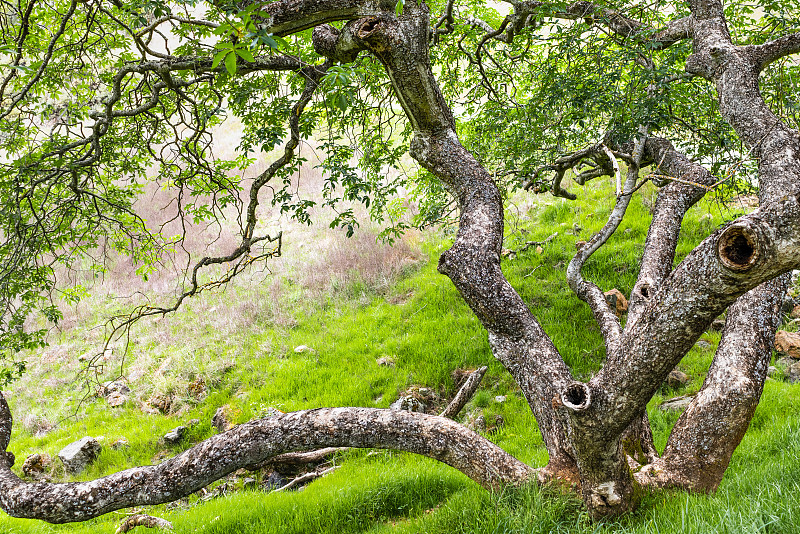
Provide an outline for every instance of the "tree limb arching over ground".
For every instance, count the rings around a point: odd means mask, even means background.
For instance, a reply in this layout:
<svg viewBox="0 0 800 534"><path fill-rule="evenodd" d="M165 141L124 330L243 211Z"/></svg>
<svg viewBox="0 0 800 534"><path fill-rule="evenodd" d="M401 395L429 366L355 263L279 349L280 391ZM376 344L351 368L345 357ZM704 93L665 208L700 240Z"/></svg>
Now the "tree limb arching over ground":
<svg viewBox="0 0 800 534"><path fill-rule="evenodd" d="M240 200L209 150L210 130L231 89L256 74L275 73L272 88L290 82L296 104L270 110L257 120L290 125L283 155L251 184L248 206L240 205L242 244L227 257L205 258L188 269L188 297L202 289L196 275L206 265L231 262L233 271L280 251L258 247L277 238L256 235L256 206L271 184L274 201L303 217L304 210L276 183L291 166L314 91L322 90L342 111L366 86L349 93L342 87L353 81L341 69L361 57L372 57L384 71L407 124L409 152L455 199L460 222L453 246L440 257L439 272L448 276L486 329L493 352L519 386L537 420L550 460L535 471L459 424L436 416L362 408L320 409L254 421L210 439L159 466L135 468L90 482L68 484L24 483L13 474L10 452L0 464L0 505L10 515L54 522L80 521L124 507L176 500L239 468L287 452L334 446L394 448L437 458L487 487L558 480L575 483L593 517L617 516L635 507L636 486L714 491L755 410L763 386L788 272L800 266L800 136L763 97L759 79L775 64L799 52L798 30L789 24L767 39L755 20L727 20L722 0L694 0L651 11L589 3L510 2L513 10L496 24L476 18L466 6L341 0L284 0L275 2L211 6L207 19L175 14L164 4L145 14L135 4L71 3L51 12L52 32L32 22L37 3L21 4L3 15L4 56L9 60L0 88L1 117L6 143L2 179L3 204L8 206L2 249L3 344L16 350L41 342L22 328L28 313L46 309L52 263L98 247L102 241L127 243L145 258L156 258L163 245L130 206L136 191L124 187L118 178L139 173L156 161L176 191L177 217L205 215ZM586 383L574 380L560 353L500 269L504 224L498 172L569 198L561 183L567 170L574 170L579 183L615 173L616 158L626 161L627 173L606 226L578 251L568 270L569 287L591 308L605 340L607 359L601 371ZM520 111L521 85L564 66L543 61L536 72L508 72L508 65L523 61L528 41L547 38L562 26L590 44L602 41L625 74L603 83L622 83L643 105L635 111L580 116L571 108L538 106L536 112L504 127L528 129L531 143L557 142L544 161L503 159L471 136L468 150L449 102L459 91L443 64L467 64L487 103ZM717 181L718 160L689 115L699 104L718 111L720 137L739 139L731 154L753 162L761 207L714 232L673 268L681 221L689 208ZM622 325L595 284L583 276L583 266L616 230L649 165L663 176L627 321ZM728 308L726 328L704 386L676 424L662 457L656 454L644 409L650 397L714 319ZM69 81L89 43L116 52L94 65L106 75L74 89L82 95L93 95L77 120L43 96L55 85ZM12 418L5 400L0 401L0 449L8 451ZM282 131L247 142L266 152L286 136ZM184 200L184 191L211 195L214 201L202 210ZM182 46L157 48L151 43L168 28ZM122 322L176 310L181 300L171 307L142 309ZM298 34L298 49L285 53L279 40ZM45 109L56 119L48 133L40 117ZM695 87L712 88L713 99L693 94ZM577 126L547 137L574 118ZM204 41L213 35L221 37L213 48ZM530 92L553 89L544 82ZM575 150L559 155L563 142ZM552 183L541 177L552 170Z"/></svg>

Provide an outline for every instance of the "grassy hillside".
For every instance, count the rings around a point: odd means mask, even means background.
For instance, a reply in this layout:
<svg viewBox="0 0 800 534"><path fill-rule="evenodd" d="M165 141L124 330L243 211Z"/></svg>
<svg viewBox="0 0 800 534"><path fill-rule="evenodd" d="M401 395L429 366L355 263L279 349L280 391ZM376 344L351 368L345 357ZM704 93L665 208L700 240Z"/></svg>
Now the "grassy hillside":
<svg viewBox="0 0 800 534"><path fill-rule="evenodd" d="M146 299L166 299L171 286L162 280L145 286L121 263L76 308L66 309L66 319L46 350L29 357L30 373L13 387L10 398L16 421L11 447L18 459L16 470L30 453L45 452L54 457L62 447L85 435L104 437L101 457L81 478L88 479L132 466L158 462L215 433L210 420L220 406L238 423L278 410L351 405L386 407L411 385L428 387L444 402L454 393L453 370L490 366L481 388L460 417L504 421L486 435L525 462L539 466L547 461L533 417L512 380L490 354L486 334L447 279L436 272L436 259L448 245L448 231L409 235L395 248L377 244L368 229L349 240L319 229L297 229L287 234L285 255L269 272L251 272L222 291L203 294L176 314L134 327L127 352L119 343L102 359L95 378L100 382L124 376L132 390L130 402L116 409L80 387L81 356L94 354L101 344L103 319ZM456 533L603 533L796 532L800 519L800 387L771 379L749 430L717 494L695 497L674 491L645 495L638 511L614 524L591 524L575 498L532 487L493 495L449 467L405 453L350 451L336 457L340 469L297 492L240 491L247 473L222 482L231 491L212 500L196 497L145 511L173 522L177 533ZM571 295L564 274L577 240L586 239L603 225L614 194L600 186L585 191L575 203L542 195L515 198L508 210L506 248L516 251L524 242L559 234L539 250L533 247L503 262L504 271L550 335L578 379L586 379L601 366L604 345L587 307ZM645 189L633 203L616 236L588 262L585 274L604 289L619 288L627 295L634 283L655 192ZM662 390L648 406L657 447L663 447L678 413L657 409L662 399L698 390L720 337L709 331L678 367L693 378L681 391ZM129 511L108 515L81 525L52 526L39 522L0 517L0 533L112 533ZM737 214L735 208L709 200L694 208L686 220L679 253L684 254L712 228ZM200 421L179 446L167 447L160 439L168 430L196 418ZM50 477L57 482L69 480L56 459ZM112 451L107 445L124 436L130 447ZM378 365L379 358L391 359L395 366Z"/></svg>

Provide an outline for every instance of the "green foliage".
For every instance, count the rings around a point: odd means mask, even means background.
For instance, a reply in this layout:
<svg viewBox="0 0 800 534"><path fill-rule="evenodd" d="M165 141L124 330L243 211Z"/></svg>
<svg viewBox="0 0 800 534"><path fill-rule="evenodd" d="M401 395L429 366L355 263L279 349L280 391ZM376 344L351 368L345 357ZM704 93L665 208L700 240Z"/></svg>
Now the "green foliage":
<svg viewBox="0 0 800 534"><path fill-rule="evenodd" d="M43 316L55 324L60 316L52 295L70 291L69 284L56 284L57 274L83 269L101 274L107 251L130 256L141 278L148 278L171 251L186 244L191 227L242 215L248 182L260 161L271 161L287 137L291 110L306 82L298 71L260 71L259 61L283 55L307 65L322 65L307 30L285 37L272 34L260 22L269 17L259 4L148 0L109 5L63 0L49 5L26 0L4 8L17 23L0 27L0 139L0 233L0 302L6 310L0 325L0 352L13 361L14 352L44 344L46 328L27 331L28 318ZM507 196L523 182L545 191L550 187L548 165L560 155L603 140L627 144L642 125L666 137L737 191L749 188L758 165L719 116L714 89L704 81L683 77L686 58L691 52L688 40L659 51L648 39L654 29L623 40L607 34L602 20L560 19L567 2L556 2L537 7L511 42L485 38L481 24L456 23L453 33L438 36L431 45L432 67L456 116L460 139L495 176ZM324 175L322 204L335 215L323 222L352 235L362 222L353 205L362 205L385 239L394 242L411 226L423 227L449 220L454 204L443 186L425 170L410 168L405 155L413 130L391 92L390 81L379 61L363 53L349 65L329 65L316 94L299 119L300 142L314 142ZM725 4L733 37L742 44L759 44L797 30L800 18L796 1L770 0L757 10L752 3L736 0ZM791 125L799 126L798 65L789 58L773 63L762 75L761 92L777 115ZM305 155L277 170L269 185L268 201L290 217L309 225L315 221L319 201L300 195L297 185ZM683 3L642 5L624 0L613 7L656 29L689 12ZM473 0L458 5L459 20L475 17L497 29L506 15L498 6ZM221 159L214 151L214 141L232 122L240 129L238 154ZM168 61L182 59L187 68L163 68L156 30L161 23L170 25ZM143 191L163 190L162 203L144 210ZM395 16L405 17L403 0L395 4ZM446 3L431 3L434 16Z"/></svg>

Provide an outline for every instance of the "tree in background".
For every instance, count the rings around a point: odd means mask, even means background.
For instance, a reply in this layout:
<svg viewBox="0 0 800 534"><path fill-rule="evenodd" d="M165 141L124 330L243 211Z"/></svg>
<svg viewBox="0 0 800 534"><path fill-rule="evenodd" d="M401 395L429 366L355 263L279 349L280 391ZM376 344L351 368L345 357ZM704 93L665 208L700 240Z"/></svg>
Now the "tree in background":
<svg viewBox="0 0 800 534"><path fill-rule="evenodd" d="M13 454L6 452L0 465L0 506L11 515L55 522L82 521L122 507L174 501L240 468L285 452L332 446L395 448L429 456L455 467L487 488L531 482L566 481L575 485L594 517L613 516L633 509L637 486L712 492L718 485L759 401L790 270L800 266L800 140L797 129L797 66L791 55L800 53L800 7L788 0L769 1L757 11L745 1L702 0L607 4L509 0L507 4L355 0L284 0L271 3L123 2L32 0L1 4L2 64L0 131L3 139L0 298L4 310L0 341L7 357L6 381L23 370L14 353L43 344L44 332L27 330L26 319L40 313L55 323L60 313L48 298L57 287L56 271L80 261L100 271L108 251L130 254L145 278L163 254L186 239L149 226L134 205L149 179L170 191L174 221L210 221L234 207L239 215L240 243L225 256L203 258L188 265L182 295L168 306L139 308L113 324L117 335L140 318L176 311L183 300L279 253L281 237L264 231L257 218L259 202L269 202L309 223L311 202L295 195L291 179L303 160L294 155L301 140L315 135L324 154L324 202L341 210L332 224L352 233L357 213L342 201L363 203L391 239L406 227L390 199L400 185L416 191L422 203L418 225L443 217L455 204L459 224L453 245L438 262L487 330L493 353L515 379L535 416L549 454L549 464L534 470L466 428L444 417L366 408L339 408L294 412L244 424L207 440L161 465L130 469L94 481L64 484L26 483L12 474ZM575 199L562 182L569 170L579 184L606 175L616 179L616 203L603 229L580 247L566 271L570 287L591 309L605 340L606 363L589 382L576 381L556 348L500 270L504 194L517 186ZM623 326L597 286L582 276L582 266L615 232L634 193L648 180L660 187L627 320ZM727 309L726 329L702 389L679 419L661 456L655 451L645 408L649 399L714 318ZM761 207L715 231L674 268L673 263L682 217L709 189L748 182L757 188ZM213 155L213 129L231 115L243 124L238 158L226 161ZM423 169L418 175L388 179L406 148ZM9 448L12 418L4 399L0 404L0 450ZM235 175L277 148L279 156L248 181ZM215 265L228 269L220 279L205 274Z"/></svg>

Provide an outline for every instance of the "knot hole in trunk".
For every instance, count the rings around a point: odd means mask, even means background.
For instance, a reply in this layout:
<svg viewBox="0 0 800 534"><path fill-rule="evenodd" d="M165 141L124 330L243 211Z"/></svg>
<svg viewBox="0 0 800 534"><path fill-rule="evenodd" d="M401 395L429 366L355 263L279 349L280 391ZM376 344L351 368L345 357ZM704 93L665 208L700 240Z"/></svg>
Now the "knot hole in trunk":
<svg viewBox="0 0 800 534"><path fill-rule="evenodd" d="M564 406L574 411L581 411L587 409L591 403L591 391L587 385L579 382L575 382L567 387L562 396L562 402Z"/></svg>
<svg viewBox="0 0 800 534"><path fill-rule="evenodd" d="M718 243L718 254L723 265L727 268L734 271L745 271L751 268L757 262L759 255L759 242L758 238L753 230L745 226L730 226L721 233Z"/></svg>

